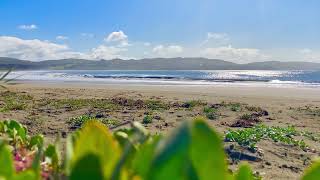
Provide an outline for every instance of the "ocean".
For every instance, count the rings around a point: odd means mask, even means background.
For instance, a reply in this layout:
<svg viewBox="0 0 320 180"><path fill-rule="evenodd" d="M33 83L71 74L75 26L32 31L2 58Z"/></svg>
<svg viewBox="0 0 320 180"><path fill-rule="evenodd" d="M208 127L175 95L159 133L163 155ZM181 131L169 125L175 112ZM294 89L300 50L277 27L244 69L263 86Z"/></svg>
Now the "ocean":
<svg viewBox="0 0 320 180"><path fill-rule="evenodd" d="M47 70L43 71L17 71L12 73L9 78L16 78L17 80L58 81L56 82L62 81L67 82L72 81L76 81L104 83L127 83L160 84L174 84L179 85L183 84L190 85L235 85L258 86L292 86L315 87L320 87L320 71L280 71L258 70L179 70L175 71L171 70Z"/></svg>

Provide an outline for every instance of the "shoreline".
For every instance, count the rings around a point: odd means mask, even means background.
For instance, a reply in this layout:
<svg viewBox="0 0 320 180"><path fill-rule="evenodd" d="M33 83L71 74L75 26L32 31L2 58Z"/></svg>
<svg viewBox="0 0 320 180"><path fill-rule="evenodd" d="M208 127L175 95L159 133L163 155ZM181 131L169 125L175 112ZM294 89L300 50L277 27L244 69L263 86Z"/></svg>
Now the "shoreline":
<svg viewBox="0 0 320 180"><path fill-rule="evenodd" d="M195 85L177 84L173 85L167 84L157 84L135 83L109 83L100 82L92 81L94 82L86 81L67 81L63 82L57 81L19 81L14 82L14 85L9 85L10 87L19 88L57 88L64 89L62 88L87 89L105 89L117 91L117 90L124 91L138 91L146 93L151 93L153 92L162 94L171 93L182 93L179 95L198 95L196 94L219 96L232 98L241 96L243 98L264 98L287 99L300 99L311 100L315 102L320 102L320 89L311 87L273 86L244 86L235 84L229 85L225 84L221 85Z"/></svg>

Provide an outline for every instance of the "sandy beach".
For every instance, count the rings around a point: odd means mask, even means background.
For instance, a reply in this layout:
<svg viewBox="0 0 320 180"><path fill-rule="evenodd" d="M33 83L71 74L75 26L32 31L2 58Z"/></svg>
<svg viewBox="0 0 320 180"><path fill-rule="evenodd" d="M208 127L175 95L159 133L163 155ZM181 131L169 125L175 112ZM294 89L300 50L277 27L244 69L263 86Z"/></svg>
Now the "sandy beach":
<svg viewBox="0 0 320 180"><path fill-rule="evenodd" d="M4 98L12 96L25 103L25 107L1 112L0 119L15 119L26 125L32 134L42 133L53 140L59 133L64 139L68 133L73 132L76 128L70 125L70 119L83 115L93 115L99 118L115 119L117 123L111 123L111 127L126 121L137 121L142 122L145 115L152 113L154 119L151 123L144 125L153 133L167 133L181 122L199 116L204 116L203 111L204 106L216 107L218 112L218 118L213 120L208 119L208 123L217 131L223 135L230 129L236 130L242 128L233 126L241 115L255 113L261 110L268 113L258 117L259 122L267 126L278 126L282 127L293 126L301 132L309 132L316 136L320 127L320 90L316 88L290 87L249 87L245 86L181 85L107 84L101 84L86 82L69 82L61 83L38 81L28 81L7 86L10 93L2 90L1 107L6 105ZM262 140L257 145L260 150L252 155L259 157L259 161L243 160L249 162L260 175L267 179L297 179L314 158L319 155L320 142L304 138L305 143L309 146L309 151L302 150L298 147L268 140ZM146 102L157 102L156 108L145 106ZM199 102L193 107L187 107L187 102ZM235 103L240 110L229 110ZM237 162L230 162L230 167L236 167ZM83 105L83 101L92 102L91 105ZM106 102L111 103L113 106L105 106ZM229 147L230 143L225 143L225 147ZM159 110L161 105L166 107Z"/></svg>

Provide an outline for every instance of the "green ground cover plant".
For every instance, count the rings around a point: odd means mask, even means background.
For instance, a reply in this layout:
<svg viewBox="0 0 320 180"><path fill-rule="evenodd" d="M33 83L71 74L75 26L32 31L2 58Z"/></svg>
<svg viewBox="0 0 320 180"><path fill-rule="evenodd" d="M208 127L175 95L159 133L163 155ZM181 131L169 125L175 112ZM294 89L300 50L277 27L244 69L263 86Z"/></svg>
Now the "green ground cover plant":
<svg viewBox="0 0 320 180"><path fill-rule="evenodd" d="M68 136L64 153L59 153L58 148L59 143L44 146L44 138L42 135L28 136L26 127L15 121L0 121L0 178L7 180L12 179L17 180L22 179L27 180L50 179L116 179L132 179L136 180L143 179L202 179L206 180L217 179L240 180L251 180L256 179L249 165L243 164L233 173L228 170L225 155L220 136L201 118L197 118L192 121L186 121L171 134L167 136L152 135L140 124L134 121L129 129L122 129L112 132L101 121L91 120L86 122L81 129ZM320 176L320 162L316 162L309 168L305 172L301 179L308 180L318 179ZM274 128L278 131L291 135L296 134L295 130L290 127L284 129Z"/></svg>
<svg viewBox="0 0 320 180"><path fill-rule="evenodd" d="M297 140L293 137L298 136L301 134L292 126L281 128L283 127L270 127L263 125L256 125L255 127L235 130L230 130L226 133L225 140L226 141L236 142L240 145L244 147L246 147L250 150L255 151L257 147L256 145L260 140L265 139L270 139L274 141L275 142L279 142L287 144L292 145L298 146L303 149L307 148L307 146L303 140Z"/></svg>

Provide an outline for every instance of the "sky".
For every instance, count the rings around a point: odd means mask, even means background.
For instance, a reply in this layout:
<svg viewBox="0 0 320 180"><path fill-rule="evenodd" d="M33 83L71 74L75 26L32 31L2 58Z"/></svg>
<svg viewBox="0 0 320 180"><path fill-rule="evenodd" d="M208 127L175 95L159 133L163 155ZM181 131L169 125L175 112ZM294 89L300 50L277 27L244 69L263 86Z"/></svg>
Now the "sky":
<svg viewBox="0 0 320 180"><path fill-rule="evenodd" d="M105 59L109 60L117 58L128 59L133 59L163 57L203 57L215 59L221 59L238 63L245 63L259 61L301 61L320 62L320 1L316 0L302 1L298 0L149 0L22 0L0 0L0 56L10 57L36 61L51 59L74 58L82 58L94 60Z"/></svg>

